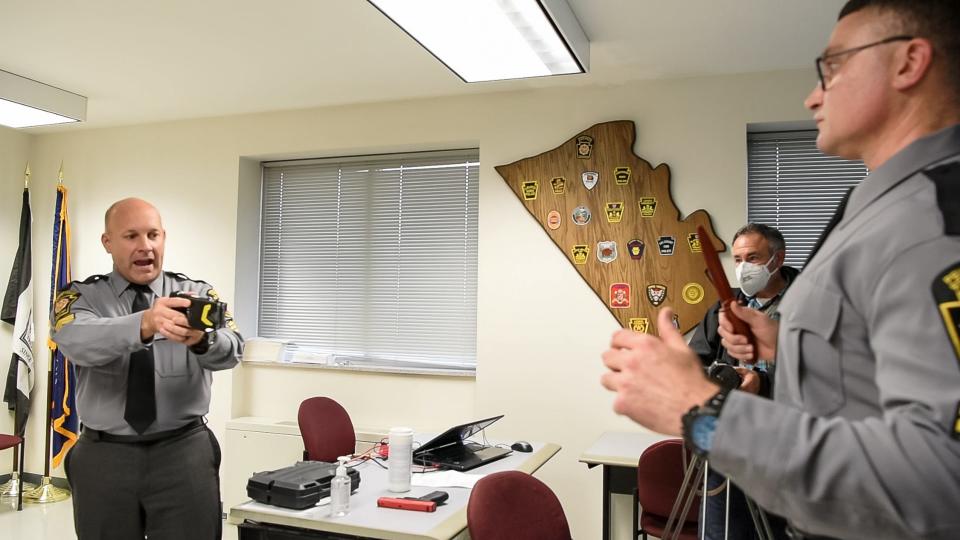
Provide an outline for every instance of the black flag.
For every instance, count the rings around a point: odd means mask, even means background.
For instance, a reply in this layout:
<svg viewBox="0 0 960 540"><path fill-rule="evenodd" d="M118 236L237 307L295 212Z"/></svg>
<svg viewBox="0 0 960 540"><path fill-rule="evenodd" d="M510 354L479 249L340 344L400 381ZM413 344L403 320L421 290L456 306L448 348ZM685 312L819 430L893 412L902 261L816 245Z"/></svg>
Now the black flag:
<svg viewBox="0 0 960 540"><path fill-rule="evenodd" d="M0 320L14 326L11 361L4 393L4 400L11 409L16 409L15 430L16 435L23 435L30 403L30 396L34 381L34 361L32 348L34 343L33 312L33 293L31 261L31 216L29 191L24 188L19 233L19 242L9 281L0 311Z"/></svg>

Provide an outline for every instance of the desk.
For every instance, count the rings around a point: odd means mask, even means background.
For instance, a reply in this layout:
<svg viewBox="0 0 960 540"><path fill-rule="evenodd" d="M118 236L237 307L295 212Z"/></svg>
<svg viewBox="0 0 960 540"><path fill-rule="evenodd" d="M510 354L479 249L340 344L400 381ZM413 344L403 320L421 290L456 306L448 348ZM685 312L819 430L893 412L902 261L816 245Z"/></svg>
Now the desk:
<svg viewBox="0 0 960 540"><path fill-rule="evenodd" d="M344 517L331 519L329 505L299 510L286 509L249 501L230 509L228 522L238 525L240 538L245 538L245 530L249 529L248 521L264 524L282 525L300 530L283 538L309 538L316 531L379 539L424 540L446 540L454 537L466 529L466 507L471 491L465 488L445 488L413 487L409 493L395 494L387 491L387 470L370 461L357 467L361 475L360 487L350 498L350 513ZM561 448L555 444L533 443L533 453L514 453L481 467L467 472L467 474L487 474L501 471L518 470L532 474L557 453ZM379 508L375 504L380 496L419 496L438 489L449 492L450 498L433 513L428 513ZM270 533L256 538L268 538Z"/></svg>
<svg viewBox="0 0 960 540"><path fill-rule="evenodd" d="M649 432L604 432L597 441L580 456L579 461L592 468L598 465L603 465L603 497L602 536L603 540L609 540L611 536L611 495L622 494L632 495L637 483L636 469L639 458L645 449L657 442L675 437Z"/></svg>

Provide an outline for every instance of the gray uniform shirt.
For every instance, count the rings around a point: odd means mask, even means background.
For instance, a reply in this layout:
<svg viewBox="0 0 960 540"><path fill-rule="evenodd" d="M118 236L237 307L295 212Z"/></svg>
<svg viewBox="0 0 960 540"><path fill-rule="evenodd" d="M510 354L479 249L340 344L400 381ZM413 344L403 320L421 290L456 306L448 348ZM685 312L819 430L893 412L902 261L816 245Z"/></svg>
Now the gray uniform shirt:
<svg viewBox="0 0 960 540"><path fill-rule="evenodd" d="M931 291L951 269L960 269L960 237L946 235L934 184L924 170L960 159L960 126L954 126L912 143L871 174L853 192L841 221L792 286L782 302L777 354L778 372L774 402L733 391L721 413L710 456L711 465L730 477L762 506L789 519L798 529L811 534L865 539L960 538L960 442L957 438L960 395L960 364L945 319Z"/></svg>
<svg viewBox="0 0 960 540"><path fill-rule="evenodd" d="M209 411L212 371L232 368L238 364L244 342L238 333L228 328L218 329L215 343L203 354L194 354L185 345L168 340L158 334L151 343L145 344L140 339L142 312L131 313L135 292L120 274L113 272L106 276L95 276L83 282L74 282L57 300L53 338L62 352L75 365L77 382L76 403L81 420L85 426L117 435L132 435L136 434L123 418L126 402L127 377L130 353L151 346L154 353L157 420L147 429L146 434L178 428ZM182 275L164 272L149 285L154 297L167 296L176 291L189 291L198 296L216 296L208 283L190 280Z"/></svg>

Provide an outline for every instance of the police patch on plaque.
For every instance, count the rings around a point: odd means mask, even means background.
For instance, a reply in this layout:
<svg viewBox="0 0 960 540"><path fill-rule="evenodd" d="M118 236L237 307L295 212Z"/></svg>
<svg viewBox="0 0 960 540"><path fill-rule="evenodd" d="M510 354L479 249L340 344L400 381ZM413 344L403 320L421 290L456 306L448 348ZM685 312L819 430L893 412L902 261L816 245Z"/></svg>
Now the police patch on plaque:
<svg viewBox="0 0 960 540"><path fill-rule="evenodd" d="M607 202L605 205L605 210L607 221L610 223L619 223L622 219L624 208L624 202Z"/></svg>
<svg viewBox="0 0 960 540"><path fill-rule="evenodd" d="M698 234L699 233L688 233L687 238L688 242L691 252L698 253L702 252L702 248Z"/></svg>
<svg viewBox="0 0 960 540"><path fill-rule="evenodd" d="M561 225L562 217L558 210L553 210L548 213L546 222L548 227L552 230L558 229Z"/></svg>
<svg viewBox="0 0 960 540"><path fill-rule="evenodd" d="M537 198L539 186L539 181L535 180L530 181L523 181L521 187L523 195L524 200L534 200Z"/></svg>
<svg viewBox="0 0 960 540"><path fill-rule="evenodd" d="M947 336L953 346L955 354L960 362L960 261L945 270L934 279L932 286L933 295L944 323Z"/></svg>
<svg viewBox="0 0 960 540"><path fill-rule="evenodd" d="M705 295L704 288L698 283L692 282L685 285L682 290L682 296L685 301L690 304L697 304L701 302Z"/></svg>
<svg viewBox="0 0 960 540"><path fill-rule="evenodd" d="M597 184L599 180L599 173L594 171L587 171L582 173L582 180L583 184L588 190L594 188Z"/></svg>
<svg viewBox="0 0 960 540"><path fill-rule="evenodd" d="M606 263L610 263L616 260L618 254L617 251L617 245L615 241L602 241L597 243L597 257L600 262Z"/></svg>
<svg viewBox="0 0 960 540"><path fill-rule="evenodd" d="M624 166L614 168L614 177L616 184L621 185L627 185L631 178L631 168Z"/></svg>
<svg viewBox="0 0 960 540"><path fill-rule="evenodd" d="M647 297L651 304L656 307L660 306L665 300L667 292L667 286L660 284L651 284L647 286L646 291Z"/></svg>
<svg viewBox="0 0 960 540"><path fill-rule="evenodd" d="M554 195L563 195L565 192L565 177L555 177L551 179L551 185Z"/></svg>
<svg viewBox="0 0 960 540"><path fill-rule="evenodd" d="M594 141L593 137L586 135L577 136L576 142L577 152L577 157L581 159L591 158Z"/></svg>
<svg viewBox="0 0 960 540"><path fill-rule="evenodd" d="M649 319L645 317L641 318L629 318L629 325L630 329L636 332L643 333L647 333L649 329Z"/></svg>
<svg viewBox="0 0 960 540"><path fill-rule="evenodd" d="M590 249L589 245L574 245L571 250L571 253L575 264L580 265L586 264L589 257Z"/></svg>
<svg viewBox="0 0 960 540"><path fill-rule="evenodd" d="M592 218L592 214L588 208L584 206L578 206L573 210L572 215L572 219L575 224L582 226L588 224Z"/></svg>
<svg viewBox="0 0 960 540"><path fill-rule="evenodd" d="M645 246L643 242L639 239L630 240L627 244L628 252L629 256L633 259L641 259L643 255Z"/></svg>
<svg viewBox="0 0 960 540"><path fill-rule="evenodd" d="M610 286L609 306L612 308L630 308L630 285L626 283L615 283Z"/></svg>
<svg viewBox="0 0 960 540"><path fill-rule="evenodd" d="M655 216L656 209L657 205L657 201L655 197L641 197L639 204L641 217L647 218L651 218Z"/></svg>
<svg viewBox="0 0 960 540"><path fill-rule="evenodd" d="M674 254L675 242L675 238L672 236L660 236L657 241L658 249L660 254L669 256Z"/></svg>

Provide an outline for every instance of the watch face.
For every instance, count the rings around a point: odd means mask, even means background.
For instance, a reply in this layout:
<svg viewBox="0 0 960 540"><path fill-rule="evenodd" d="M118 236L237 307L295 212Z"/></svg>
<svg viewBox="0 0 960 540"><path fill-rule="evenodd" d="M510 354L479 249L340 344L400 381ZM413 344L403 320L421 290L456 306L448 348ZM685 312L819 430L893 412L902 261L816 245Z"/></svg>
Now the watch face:
<svg viewBox="0 0 960 540"><path fill-rule="evenodd" d="M695 417L693 421L691 435L692 441L695 447L700 450L705 452L709 452L712 446L713 437L716 429L718 418L712 415L701 415Z"/></svg>

